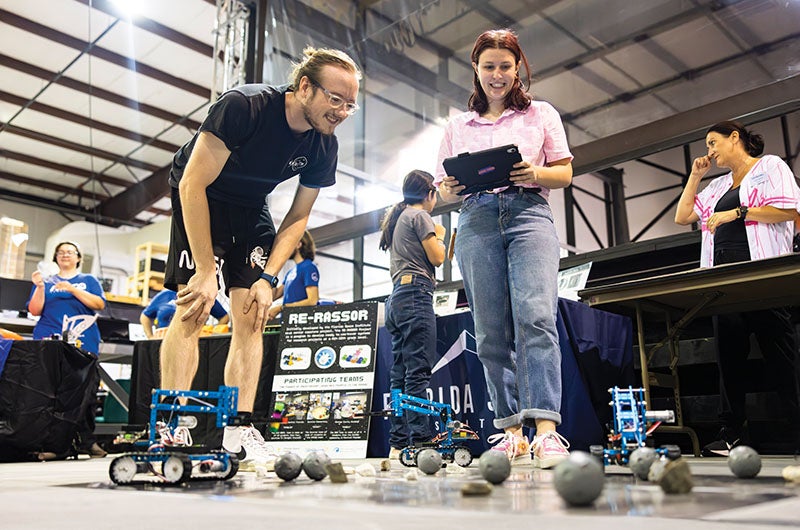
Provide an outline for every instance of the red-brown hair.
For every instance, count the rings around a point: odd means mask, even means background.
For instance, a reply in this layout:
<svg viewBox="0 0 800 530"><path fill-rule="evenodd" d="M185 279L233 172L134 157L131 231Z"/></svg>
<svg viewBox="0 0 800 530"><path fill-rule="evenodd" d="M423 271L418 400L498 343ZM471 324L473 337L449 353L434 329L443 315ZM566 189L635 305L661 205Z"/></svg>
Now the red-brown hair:
<svg viewBox="0 0 800 530"><path fill-rule="evenodd" d="M516 65L524 66L526 74L526 84L522 83L518 74L515 80L514 85L505 99L505 108L513 108L517 110L525 110L530 104L532 97L527 91L531 83L531 75L528 61L519 44L517 35L511 29L487 30L476 39L471 55L471 61L477 65L481 54L488 49L506 49L514 55ZM485 113L488 109L488 101L485 93L480 84L478 73L473 71L473 92L469 99L468 108L480 114Z"/></svg>

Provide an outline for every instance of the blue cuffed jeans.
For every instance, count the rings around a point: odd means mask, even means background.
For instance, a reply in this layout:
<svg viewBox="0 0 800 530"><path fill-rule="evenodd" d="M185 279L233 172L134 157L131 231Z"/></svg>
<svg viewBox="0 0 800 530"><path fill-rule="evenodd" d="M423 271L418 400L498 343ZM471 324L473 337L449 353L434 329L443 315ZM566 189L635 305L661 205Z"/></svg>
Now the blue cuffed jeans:
<svg viewBox="0 0 800 530"><path fill-rule="evenodd" d="M434 285L430 279L413 273L411 282L403 285L399 281L395 283L393 290L385 305L385 324L392 337L392 347L393 363L390 372L390 390L397 389L406 394L426 399L426 390L430 380L432 367L436 352L436 324L432 300ZM404 410L401 417L392 415L389 442L391 447L401 448L422 442L429 442L432 437L429 417L416 412Z"/></svg>
<svg viewBox="0 0 800 530"><path fill-rule="evenodd" d="M455 251L474 321L478 356L484 367L488 390L495 412L494 426L501 429L521 424L534 428L536 418L560 422L561 385L560 352L556 327L559 244L549 204L539 193L511 188L506 192L495 194L482 192L465 199L459 215Z"/></svg>

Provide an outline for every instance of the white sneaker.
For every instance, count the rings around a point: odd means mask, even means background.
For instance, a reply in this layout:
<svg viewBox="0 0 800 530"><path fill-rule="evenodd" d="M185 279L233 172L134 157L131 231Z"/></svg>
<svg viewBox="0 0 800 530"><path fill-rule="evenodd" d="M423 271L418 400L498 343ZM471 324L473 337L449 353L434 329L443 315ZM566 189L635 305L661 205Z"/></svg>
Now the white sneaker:
<svg viewBox="0 0 800 530"><path fill-rule="evenodd" d="M240 453L243 448L245 452L244 458L240 460L240 465L239 469L243 471L255 471L260 468L268 471L274 468L274 461L278 456L273 447L268 445L259 430L251 426L226 427L223 436L223 449L231 453Z"/></svg>
<svg viewBox="0 0 800 530"><path fill-rule="evenodd" d="M242 448L240 431L241 427L235 426L226 426L224 429L222 449L231 454L238 454Z"/></svg>

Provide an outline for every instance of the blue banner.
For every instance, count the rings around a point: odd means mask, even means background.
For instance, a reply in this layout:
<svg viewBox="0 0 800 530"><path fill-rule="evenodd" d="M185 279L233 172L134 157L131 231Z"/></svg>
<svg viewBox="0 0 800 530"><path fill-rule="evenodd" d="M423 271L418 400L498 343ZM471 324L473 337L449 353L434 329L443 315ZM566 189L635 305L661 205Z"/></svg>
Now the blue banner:
<svg viewBox="0 0 800 530"><path fill-rule="evenodd" d="M632 326L629 318L592 309L582 303L560 299L557 324L562 358L562 423L557 430L570 441L572 449L588 450L588 445L605 443L605 433L598 413L610 415L608 387L633 385L632 350ZM476 457L489 447L486 440L490 435L500 431L493 426L494 412L487 392L483 367L477 356L471 315L469 312L437 318L437 352L440 359L434 367L428 391L428 399L452 405L454 418L468 425L479 434L481 440L466 442ZM379 328L378 335L376 377L372 405L373 411L390 409L389 373L391 366L391 336L385 328ZM368 457L384 457L388 454L389 422L387 418L374 418L370 428ZM596 365L604 369L598 373L581 371L584 366L593 370ZM596 396L590 393L590 389L604 389ZM439 431L438 418L434 418L433 426ZM577 329L581 336L569 336Z"/></svg>

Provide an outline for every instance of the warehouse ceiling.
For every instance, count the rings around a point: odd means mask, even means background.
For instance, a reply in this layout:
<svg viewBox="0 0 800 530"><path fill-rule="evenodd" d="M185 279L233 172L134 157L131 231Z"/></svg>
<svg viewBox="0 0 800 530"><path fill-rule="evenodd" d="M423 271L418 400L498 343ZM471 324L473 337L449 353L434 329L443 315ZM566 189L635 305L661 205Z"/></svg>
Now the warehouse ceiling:
<svg viewBox="0 0 800 530"><path fill-rule="evenodd" d="M398 86L407 86L447 107L441 113L464 109L472 82L468 59L475 36L485 29L508 26L516 30L533 65L535 95L553 103L562 114L573 147L797 75L800 70L800 2L793 0L672 0L637 2L626 0L324 0L250 2L267 29L264 78L271 60L297 61L303 43L347 49L365 68L363 92L369 101L383 102L435 124L435 120L398 95ZM111 225L142 226L170 215L167 174L173 153L192 136L206 113L212 97L217 6L213 0L137 1L138 15L130 17L122 10L123 3L109 0L0 0L0 198L57 211L71 219L88 219ZM366 144L368 149L383 152L395 149L399 138Z"/></svg>

